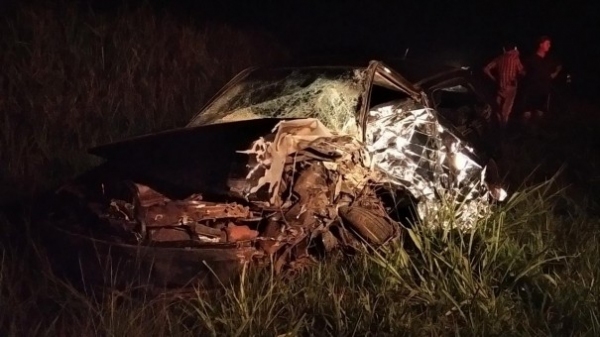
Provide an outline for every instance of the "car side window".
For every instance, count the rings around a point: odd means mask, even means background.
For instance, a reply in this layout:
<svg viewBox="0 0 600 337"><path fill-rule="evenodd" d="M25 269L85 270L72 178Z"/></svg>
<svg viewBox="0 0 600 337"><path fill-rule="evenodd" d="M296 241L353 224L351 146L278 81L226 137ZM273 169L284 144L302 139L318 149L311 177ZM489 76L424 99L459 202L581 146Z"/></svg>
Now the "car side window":
<svg viewBox="0 0 600 337"><path fill-rule="evenodd" d="M489 106L473 89L468 83L463 82L455 83L434 89L431 96L436 110L458 127L468 124L475 120L488 119L491 111Z"/></svg>
<svg viewBox="0 0 600 337"><path fill-rule="evenodd" d="M488 123L491 113L491 106L475 90L466 80L459 80L445 83L429 92L434 107L438 112L442 116L455 126L464 138L474 143L478 142L480 137L485 133L485 127Z"/></svg>

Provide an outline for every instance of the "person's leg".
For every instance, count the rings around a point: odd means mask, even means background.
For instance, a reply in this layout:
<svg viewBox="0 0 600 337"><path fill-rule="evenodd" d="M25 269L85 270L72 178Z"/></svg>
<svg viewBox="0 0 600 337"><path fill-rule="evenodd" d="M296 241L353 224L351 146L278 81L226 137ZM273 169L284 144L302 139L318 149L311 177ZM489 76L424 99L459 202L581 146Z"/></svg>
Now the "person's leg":
<svg viewBox="0 0 600 337"><path fill-rule="evenodd" d="M511 86L503 89L503 97L504 99L502 107L502 123L505 128L508 124L510 116L512 112L517 90L516 86Z"/></svg>
<svg viewBox="0 0 600 337"><path fill-rule="evenodd" d="M501 127L502 125L502 115L504 100L503 93L501 88L499 88L496 94L496 104L495 111L494 115L496 120L497 125Z"/></svg>
<svg viewBox="0 0 600 337"><path fill-rule="evenodd" d="M487 137L489 140L489 152L492 157L497 157L499 154L502 137L502 108L504 100L503 101L502 93L499 87L496 92L495 99L495 106L493 107L492 114L488 129L488 133Z"/></svg>
<svg viewBox="0 0 600 337"><path fill-rule="evenodd" d="M547 102L548 97L545 93L539 92L540 93L536 93L534 100L534 108L535 118L539 120L540 119L542 119L547 112L547 106L548 100Z"/></svg>
<svg viewBox="0 0 600 337"><path fill-rule="evenodd" d="M513 108L511 114L511 118L514 122L518 121L520 123L515 123L515 126L522 123L524 118L524 115L526 111L525 100L525 93L526 95L525 85L517 85L516 87L517 89L515 95L515 99L513 104Z"/></svg>
<svg viewBox="0 0 600 337"><path fill-rule="evenodd" d="M535 102L535 94L533 90L532 89L531 85L529 85L524 89L523 98L523 120L524 124L529 124L531 120L535 105L534 100Z"/></svg>

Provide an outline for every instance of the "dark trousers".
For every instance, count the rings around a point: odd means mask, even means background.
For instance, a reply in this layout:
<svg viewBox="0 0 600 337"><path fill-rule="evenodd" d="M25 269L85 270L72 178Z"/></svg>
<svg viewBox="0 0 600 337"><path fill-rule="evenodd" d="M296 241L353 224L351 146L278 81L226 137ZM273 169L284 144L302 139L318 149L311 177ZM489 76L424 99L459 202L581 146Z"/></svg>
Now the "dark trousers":
<svg viewBox="0 0 600 337"><path fill-rule="evenodd" d="M526 111L530 111L533 112L537 111L548 112L549 108L549 93L545 92L532 92L527 94L526 99Z"/></svg>

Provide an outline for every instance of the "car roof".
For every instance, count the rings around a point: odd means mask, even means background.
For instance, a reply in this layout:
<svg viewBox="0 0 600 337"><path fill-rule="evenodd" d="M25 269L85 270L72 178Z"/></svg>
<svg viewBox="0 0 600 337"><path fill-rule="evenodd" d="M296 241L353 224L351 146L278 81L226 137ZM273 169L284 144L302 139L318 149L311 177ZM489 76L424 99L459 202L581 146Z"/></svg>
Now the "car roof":
<svg viewBox="0 0 600 337"><path fill-rule="evenodd" d="M409 59L386 59L385 62L391 67L403 75L403 76L414 84L421 85L432 82L434 79L447 76L444 75L463 76L469 73L466 69L442 63L436 63L419 60Z"/></svg>
<svg viewBox="0 0 600 337"><path fill-rule="evenodd" d="M376 59L393 69L413 85L426 87L437 84L436 79L446 79L449 77L464 77L470 74L469 70L458 66L452 65L442 62L435 62L424 59L420 59L400 57L377 57ZM301 61L297 61L293 64L302 66L307 65L318 65L341 64L349 66L363 67L373 58L339 55L320 55L307 58Z"/></svg>

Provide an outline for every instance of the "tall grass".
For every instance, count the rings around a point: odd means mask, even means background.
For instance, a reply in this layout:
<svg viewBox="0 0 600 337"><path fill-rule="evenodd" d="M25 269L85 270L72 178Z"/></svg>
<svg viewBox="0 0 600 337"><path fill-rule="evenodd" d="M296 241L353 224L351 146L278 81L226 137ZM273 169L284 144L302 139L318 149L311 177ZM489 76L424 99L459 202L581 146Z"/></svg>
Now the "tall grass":
<svg viewBox="0 0 600 337"><path fill-rule="evenodd" d="M147 6L123 9L116 15L99 14L74 5L61 2L57 4L20 6L13 17L4 19L0 24L0 159L3 164L0 189L3 198L29 194L82 170L95 162L81 153L92 146L136 135L184 125L222 85L243 68L283 60L287 54L270 36L217 23L196 23L158 12Z"/></svg>
<svg viewBox="0 0 600 337"><path fill-rule="evenodd" d="M522 190L471 230L433 229L424 226L405 230L405 240L398 245L373 254L364 254L353 258L335 257L291 278L272 277L269 271L245 270L239 283L223 286L222 291L211 293L200 292L185 299L138 297L131 291L115 291L96 297L84 294L52 275L42 255L30 250L31 256L12 256L10 250L3 249L0 255L0 327L9 335L95 335L160 336L172 335L209 336L273 336L290 335L347 336L388 335L392 336L451 335L485 336L494 335L510 336L585 335L595 336L600 332L599 309L600 289L596 281L600 275L598 258L600 239L596 230L589 230L590 220L585 214L566 216L556 215L552 201L566 197L560 192L553 192L552 181Z"/></svg>
<svg viewBox="0 0 600 337"><path fill-rule="evenodd" d="M600 215L595 197L599 187L595 134L596 124L577 119L581 112L573 109L552 117L557 125L541 133L506 141L500 164L512 193L509 200L491 210L487 217L468 230L420 228L405 229L402 242L383 251L351 257L335 256L291 278L274 277L268 270L246 269L239 282L212 293L200 291L186 298L140 296L134 289L114 290L100 295L81 290L54 275L38 239L28 206L18 219L0 214L0 336L405 336L459 335L476 336L600 335L600 262ZM109 16L70 5L20 6L16 16L3 20L0 27L0 160L2 164L0 194L6 200L32 195L94 164L94 159L81 154L87 147L127 137L183 125L225 81L246 66L281 60L287 54L267 36L217 24L195 24L146 7L124 9L117 15ZM9 233L25 236L27 245L19 245Z"/></svg>

